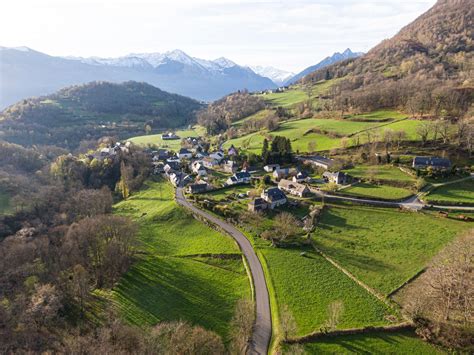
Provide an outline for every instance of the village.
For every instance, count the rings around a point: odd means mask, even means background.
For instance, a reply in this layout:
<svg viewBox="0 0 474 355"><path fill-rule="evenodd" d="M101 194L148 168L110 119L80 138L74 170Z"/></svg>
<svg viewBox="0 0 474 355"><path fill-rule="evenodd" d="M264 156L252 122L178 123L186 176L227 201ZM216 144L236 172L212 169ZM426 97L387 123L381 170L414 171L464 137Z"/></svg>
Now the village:
<svg viewBox="0 0 474 355"><path fill-rule="evenodd" d="M291 162L266 164L259 162L250 164L237 148L232 146L227 149L209 149L209 144L201 137L190 137L182 138L171 132L162 135L163 140L181 140L181 147L177 152L161 148L147 151L152 157L154 175L164 175L174 187L184 187L188 196L203 195L209 197L212 192L231 193L237 191L235 198L246 205L247 211L256 213L285 207L297 206L303 202L319 201L332 198L347 199L352 201L377 205L383 203L397 207L417 210L426 206L417 200L424 186L407 189L404 197L398 198L381 198L377 196L350 194L350 189L366 185L367 178L351 175L351 170L358 170L354 166L349 169L339 160L320 155L291 155ZM410 178L410 183L416 184L417 175L422 171L432 174L452 174L452 164L449 159L437 157L413 156L408 163L388 165L392 161L396 161L396 157L384 156L377 153L376 159L385 167L389 167ZM397 189L387 185L376 185L381 189ZM455 173L463 174L458 168Z"/></svg>

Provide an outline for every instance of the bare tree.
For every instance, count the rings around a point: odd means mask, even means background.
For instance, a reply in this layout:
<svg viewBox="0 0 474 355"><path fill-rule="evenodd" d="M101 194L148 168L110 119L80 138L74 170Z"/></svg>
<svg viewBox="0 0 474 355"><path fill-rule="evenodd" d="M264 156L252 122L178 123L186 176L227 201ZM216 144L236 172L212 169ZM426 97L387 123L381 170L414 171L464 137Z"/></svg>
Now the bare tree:
<svg viewBox="0 0 474 355"><path fill-rule="evenodd" d="M423 121L418 125L416 129L416 133L420 138L422 142L422 145L425 146L432 131L432 127L430 123L428 122Z"/></svg>
<svg viewBox="0 0 474 355"><path fill-rule="evenodd" d="M254 322L254 305L252 301L247 299L240 299L237 303L234 315L231 321L231 345L232 353L237 354L246 354L252 333L253 326Z"/></svg>

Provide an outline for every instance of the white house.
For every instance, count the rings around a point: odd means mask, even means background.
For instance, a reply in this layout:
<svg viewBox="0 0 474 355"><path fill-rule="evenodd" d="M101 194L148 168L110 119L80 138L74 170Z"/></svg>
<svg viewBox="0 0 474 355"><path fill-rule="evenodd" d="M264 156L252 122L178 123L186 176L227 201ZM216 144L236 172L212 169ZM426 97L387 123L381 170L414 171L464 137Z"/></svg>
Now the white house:
<svg viewBox="0 0 474 355"><path fill-rule="evenodd" d="M209 155L209 157L210 157L218 161L218 162L222 161L223 158L224 160L224 153L221 151L216 151L218 152L214 152Z"/></svg>
<svg viewBox="0 0 474 355"><path fill-rule="evenodd" d="M307 196L310 192L309 188L307 186L290 180L283 179L279 181L278 187L279 189L296 196L303 197Z"/></svg>
<svg viewBox="0 0 474 355"><path fill-rule="evenodd" d="M232 185L241 184L250 183L251 179L251 177L250 173L242 171L243 172L238 172L233 175L226 180L226 184L228 185Z"/></svg>
<svg viewBox="0 0 474 355"><path fill-rule="evenodd" d="M264 170L267 172L272 172L276 170L280 169L280 165L278 164L269 164L264 166Z"/></svg>
<svg viewBox="0 0 474 355"><path fill-rule="evenodd" d="M287 198L283 191L278 188L274 187L263 191L261 195L261 198L268 203L268 208L273 209L276 207L283 205L287 203Z"/></svg>
<svg viewBox="0 0 474 355"><path fill-rule="evenodd" d="M215 159L210 156L203 158L203 164L206 168L210 169L214 169L215 167L219 166L219 161Z"/></svg>
<svg viewBox="0 0 474 355"><path fill-rule="evenodd" d="M206 176L207 174L207 172L202 162L200 161L194 161L191 165L191 170L196 174L199 176Z"/></svg>
<svg viewBox="0 0 474 355"><path fill-rule="evenodd" d="M192 152L185 148L181 148L178 154L178 157L180 160L185 159L191 159L193 155Z"/></svg>
<svg viewBox="0 0 474 355"><path fill-rule="evenodd" d="M297 175L293 176L293 179L292 177L293 182L297 182L299 183L306 182L310 182L311 178L304 172L298 172Z"/></svg>

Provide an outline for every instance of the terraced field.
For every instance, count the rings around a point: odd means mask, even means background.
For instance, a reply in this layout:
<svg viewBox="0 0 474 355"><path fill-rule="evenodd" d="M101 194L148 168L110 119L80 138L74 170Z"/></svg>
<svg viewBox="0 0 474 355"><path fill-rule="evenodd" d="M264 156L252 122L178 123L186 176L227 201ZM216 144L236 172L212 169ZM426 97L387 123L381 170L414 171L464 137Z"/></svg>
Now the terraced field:
<svg viewBox="0 0 474 355"><path fill-rule="evenodd" d="M142 251L138 260L124 276L108 297L112 300L122 315L133 324L142 325L152 325L163 320L187 320L194 324L199 324L226 337L236 301L242 298L250 297L250 284L245 271L239 249L232 239L213 230L197 221L174 202L172 186L165 182L148 183L147 188L115 206L115 213L130 216L140 224L139 236Z"/></svg>

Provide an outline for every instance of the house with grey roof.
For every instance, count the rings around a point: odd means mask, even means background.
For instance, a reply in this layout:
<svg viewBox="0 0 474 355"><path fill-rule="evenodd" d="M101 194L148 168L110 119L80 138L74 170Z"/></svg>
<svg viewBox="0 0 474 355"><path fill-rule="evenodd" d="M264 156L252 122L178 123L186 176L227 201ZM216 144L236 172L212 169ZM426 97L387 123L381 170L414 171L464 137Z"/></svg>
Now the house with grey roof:
<svg viewBox="0 0 474 355"><path fill-rule="evenodd" d="M450 169L451 167L451 162L450 160L445 158L435 157L418 156L413 158L412 167L416 169L425 169L430 167L433 169L437 170Z"/></svg>
<svg viewBox="0 0 474 355"><path fill-rule="evenodd" d="M268 204L268 208L273 209L276 207L281 206L287 203L287 198L284 192L278 188L277 187L273 187L265 190L261 193L261 198Z"/></svg>

